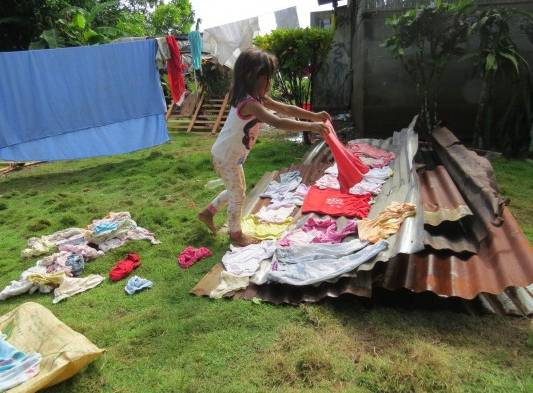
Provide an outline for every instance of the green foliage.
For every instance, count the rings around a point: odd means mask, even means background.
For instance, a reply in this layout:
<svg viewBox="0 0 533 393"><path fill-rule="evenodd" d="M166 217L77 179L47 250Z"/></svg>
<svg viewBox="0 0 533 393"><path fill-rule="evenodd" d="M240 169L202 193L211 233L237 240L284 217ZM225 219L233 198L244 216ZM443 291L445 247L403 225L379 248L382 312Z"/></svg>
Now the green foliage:
<svg viewBox="0 0 533 393"><path fill-rule="evenodd" d="M533 87L528 63L520 54L517 46L512 37L511 28L517 16L517 11L510 8L491 8L478 11L475 15L475 21L472 25L471 31L479 36L479 48L468 57L474 58L474 64L483 82L480 92L480 96L474 131L474 142L478 148L503 150L507 155L515 156L527 152L529 133L533 120ZM526 16L521 25L523 29L527 31L528 26L533 26L533 17L528 14L521 14ZM502 102L504 108L502 112Z"/></svg>
<svg viewBox="0 0 533 393"><path fill-rule="evenodd" d="M194 21L194 13L189 0L173 0L167 4L161 4L155 9L151 16L151 23L153 28L154 34L164 34L187 33L189 32Z"/></svg>
<svg viewBox="0 0 533 393"><path fill-rule="evenodd" d="M463 44L467 41L469 30L468 17L472 11L472 0L465 0L454 3L447 3L443 1L437 1L429 5L419 6L400 15L387 19L386 24L392 28L393 32L382 45L391 52L394 57L400 60L405 69L414 80L420 100L420 112L424 131L431 132L438 122L437 116L437 102L436 98L442 75L453 56L463 55L464 51Z"/></svg>
<svg viewBox="0 0 533 393"><path fill-rule="evenodd" d="M121 12L116 24L116 29L121 35L129 37L139 37L146 36L150 35L150 27L146 18L145 14L141 12Z"/></svg>
<svg viewBox="0 0 533 393"><path fill-rule="evenodd" d="M197 74L198 79L204 88L208 96L213 97L222 97L229 91L231 83L231 72L226 68L218 64L210 62L206 62L202 64L202 72Z"/></svg>
<svg viewBox="0 0 533 393"><path fill-rule="evenodd" d="M312 75L318 71L329 50L333 37L333 31L329 29L305 28L297 29L276 29L270 34L254 38L254 44L260 48L270 52L278 58L279 66L279 72L276 84L285 99L299 106L309 101L312 87Z"/></svg>

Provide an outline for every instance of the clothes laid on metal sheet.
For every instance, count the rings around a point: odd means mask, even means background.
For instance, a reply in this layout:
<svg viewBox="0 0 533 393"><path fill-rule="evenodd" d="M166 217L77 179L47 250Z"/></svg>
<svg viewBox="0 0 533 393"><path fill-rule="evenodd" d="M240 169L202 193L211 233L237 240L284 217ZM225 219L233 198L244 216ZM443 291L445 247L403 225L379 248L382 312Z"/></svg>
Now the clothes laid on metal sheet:
<svg viewBox="0 0 533 393"><path fill-rule="evenodd" d="M139 277L140 276L132 276L128 281L125 287L125 290L128 295L132 295L137 292L141 291L148 288L152 288L153 286L153 282L147 279Z"/></svg>
<svg viewBox="0 0 533 393"><path fill-rule="evenodd" d="M358 221L358 233L361 240L369 241L375 243L381 239L385 239L398 231L402 223L407 217L414 216L416 213L416 205L409 203L403 203L393 202L374 219L366 219Z"/></svg>
<svg viewBox="0 0 533 393"><path fill-rule="evenodd" d="M311 186L302 206L302 213L312 213L312 212L334 216L339 216L363 218L367 217L370 207L370 195L357 196L343 193L337 190L327 189L322 190L315 186Z"/></svg>
<svg viewBox="0 0 533 393"><path fill-rule="evenodd" d="M282 206L271 208L267 206L262 206L258 212L254 214L261 222L280 223L286 222L288 218L289 218L296 207L296 205L291 205L287 206Z"/></svg>
<svg viewBox="0 0 533 393"><path fill-rule="evenodd" d="M275 241L267 240L256 244L252 244L245 247L236 247L230 244L230 250L222 257L222 263L227 271L233 274L241 276L250 276L254 274L262 260L271 258L276 248Z"/></svg>
<svg viewBox="0 0 533 393"><path fill-rule="evenodd" d="M188 38L191 52L192 56L192 62L194 70L201 70L201 60L203 44L202 43L202 38L200 32L195 30L188 33Z"/></svg>
<svg viewBox="0 0 533 393"><path fill-rule="evenodd" d="M210 28L204 30L203 35L203 44L207 52L214 54L220 64L227 66L232 69L239 54L252 46L252 41L255 33L260 31L259 22L257 17L247 19L243 20Z"/></svg>
<svg viewBox="0 0 533 393"><path fill-rule="evenodd" d="M349 193L355 195L361 195L369 194L378 195L381 191L381 187L389 177L390 178L394 172L387 166L380 168L372 168L364 175L362 180L349 189ZM335 165L328 168L324 175L315 182L316 186L322 189L326 188L339 189L340 185L336 174L337 170L337 166Z"/></svg>
<svg viewBox="0 0 533 393"><path fill-rule="evenodd" d="M0 391L3 392L15 387L29 380L39 374L41 358L41 354L37 353L26 354L13 346L6 340L7 336L0 332Z"/></svg>
<svg viewBox="0 0 533 393"><path fill-rule="evenodd" d="M267 276L267 281L300 286L317 284L324 281L330 280L352 271L365 262L371 259L388 246L385 240L371 245L356 239L349 242L333 244L314 244L276 249L273 259L272 267Z"/></svg>
<svg viewBox="0 0 533 393"><path fill-rule="evenodd" d="M167 63L167 70L169 85L172 97L172 101L175 103L179 103L186 89L185 86L185 82L183 72L184 67L181 58L181 53L175 38L169 35L166 38L171 57Z"/></svg>
<svg viewBox="0 0 533 393"><path fill-rule="evenodd" d="M364 174L368 172L368 168L355 156L349 152L343 144L339 141L331 123L327 120L326 124L330 132L326 135L325 140L329 147L332 153L338 168L338 177L341 192L346 193L348 192L350 188L362 180Z"/></svg>
<svg viewBox="0 0 533 393"><path fill-rule="evenodd" d="M277 239L286 231L293 221L292 217L288 217L285 221L277 223L265 222L260 221L256 216L252 215L248 215L242 218L241 223L242 232L257 239L264 240Z"/></svg>
<svg viewBox="0 0 533 393"><path fill-rule="evenodd" d="M213 255L211 251L208 248L204 247L195 248L191 246L187 246L178 256L178 265L184 269L188 268L197 262L201 260L209 257Z"/></svg>
<svg viewBox="0 0 533 393"><path fill-rule="evenodd" d="M302 180L299 171L291 171L280 174L280 181L272 180L267 187L267 188L261 195L261 197L266 197L270 198L274 200L283 200L288 193L297 189L300 184Z"/></svg>
<svg viewBox="0 0 533 393"><path fill-rule="evenodd" d="M279 245L285 247L295 245L301 245L313 243L339 243L347 236L356 232L356 222L353 220L349 220L347 224L341 229L337 231L337 222L331 218L317 219L311 217L306 221L302 227L288 233L279 241Z"/></svg>
<svg viewBox="0 0 533 393"><path fill-rule="evenodd" d="M373 146L366 143L358 143L354 141L349 141L347 145L347 149L352 153L358 157L366 165L371 168L380 168L389 165L390 162L395 159L395 153L381 149Z"/></svg>
<svg viewBox="0 0 533 393"><path fill-rule="evenodd" d="M168 140L165 118L166 109L155 60L157 48L156 41L152 39L101 45L0 53L0 100L2 107L0 114L0 159L11 161L59 160L91 157L124 153L161 144Z"/></svg>
<svg viewBox="0 0 533 393"><path fill-rule="evenodd" d="M282 206L301 206L308 192L308 188L305 184L301 183L296 189L296 190L285 193L283 197L281 198L272 199L271 204L267 205L267 209L276 209Z"/></svg>
<svg viewBox="0 0 533 393"><path fill-rule="evenodd" d="M289 29L296 28L300 27L298 17L297 10L296 6L295 6L280 10L274 12L275 15L276 25L278 29Z"/></svg>

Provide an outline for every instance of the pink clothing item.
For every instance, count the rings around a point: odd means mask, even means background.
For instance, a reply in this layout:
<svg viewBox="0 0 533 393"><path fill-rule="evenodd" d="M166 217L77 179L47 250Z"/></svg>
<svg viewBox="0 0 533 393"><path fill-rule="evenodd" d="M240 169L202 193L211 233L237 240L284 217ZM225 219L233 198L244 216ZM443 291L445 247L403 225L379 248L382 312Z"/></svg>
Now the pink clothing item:
<svg viewBox="0 0 533 393"><path fill-rule="evenodd" d="M205 247L201 247L196 249L191 246L187 246L178 256L178 263L180 267L184 269L188 268L198 261L204 259L213 255L209 249Z"/></svg>
<svg viewBox="0 0 533 393"><path fill-rule="evenodd" d="M327 120L326 124L330 132L326 135L325 140L329 147L337 164L339 174L338 178L340 185L340 191L343 193L347 193L350 188L362 180L364 174L368 172L368 167L363 164L358 157L354 155L339 141L331 123Z"/></svg>
<svg viewBox="0 0 533 393"><path fill-rule="evenodd" d="M375 147L366 143L358 143L354 141L349 141L347 147L347 149L352 153L358 157L368 166L375 168L380 168L389 165L390 162L395 159L395 154L391 152Z"/></svg>
<svg viewBox="0 0 533 393"><path fill-rule="evenodd" d="M85 261L89 261L95 259L100 256L104 256L104 252L100 250L96 250L96 249L85 244L81 245L75 245L65 244L59 246L59 251L64 251L76 254L83 256Z"/></svg>
<svg viewBox="0 0 533 393"><path fill-rule="evenodd" d="M287 234L279 243L280 246L285 246L300 245L314 243L339 243L348 235L355 233L356 229L356 222L352 220L341 230L337 232L337 225L336 221L330 218L320 219L309 218L306 223L302 227Z"/></svg>

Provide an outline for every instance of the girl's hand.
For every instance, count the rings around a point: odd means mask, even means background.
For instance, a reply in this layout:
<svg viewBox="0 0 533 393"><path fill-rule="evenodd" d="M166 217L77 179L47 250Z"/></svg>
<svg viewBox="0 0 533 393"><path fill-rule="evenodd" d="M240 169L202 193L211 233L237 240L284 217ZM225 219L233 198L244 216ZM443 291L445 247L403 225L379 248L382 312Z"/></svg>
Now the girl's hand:
<svg viewBox="0 0 533 393"><path fill-rule="evenodd" d="M310 130L315 132L320 133L321 137L323 138L327 137L326 136L329 132L329 128L322 122L314 122L309 125Z"/></svg>
<svg viewBox="0 0 533 393"><path fill-rule="evenodd" d="M331 117L329 113L325 111L320 111L322 112L315 113L315 121L323 122L327 121L331 121Z"/></svg>

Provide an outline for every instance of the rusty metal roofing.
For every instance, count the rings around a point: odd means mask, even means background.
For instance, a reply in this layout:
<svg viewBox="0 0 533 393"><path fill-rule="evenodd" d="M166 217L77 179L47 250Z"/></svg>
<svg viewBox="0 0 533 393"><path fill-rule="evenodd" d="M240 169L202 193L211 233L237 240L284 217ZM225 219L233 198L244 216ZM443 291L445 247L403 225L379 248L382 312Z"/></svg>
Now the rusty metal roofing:
<svg viewBox="0 0 533 393"><path fill-rule="evenodd" d="M404 254L396 256L386 264L382 286L388 289L406 288L415 292L431 291L441 296L455 296L470 300L481 293L499 294L509 287L525 287L533 282L533 252L527 239L508 209L504 208L502 216L503 224L498 227L492 225L489 229L489 236L483 240L480 244L478 253L467 257L450 252L437 252L427 249L419 253L408 255Z"/></svg>
<svg viewBox="0 0 533 393"><path fill-rule="evenodd" d="M424 211L424 223L433 226L437 226L446 221L457 221L467 216L472 216L473 214L471 210L450 177L444 166L438 165L432 170L425 170L419 175L420 187L425 190L421 195L421 199Z"/></svg>
<svg viewBox="0 0 533 393"><path fill-rule="evenodd" d="M435 141L435 151L445 166L448 172L467 201L476 214L483 220L486 225L501 225L503 218L504 201L499 191L491 164L487 159L470 150L459 141L451 131L444 127L434 131L432 135Z"/></svg>

